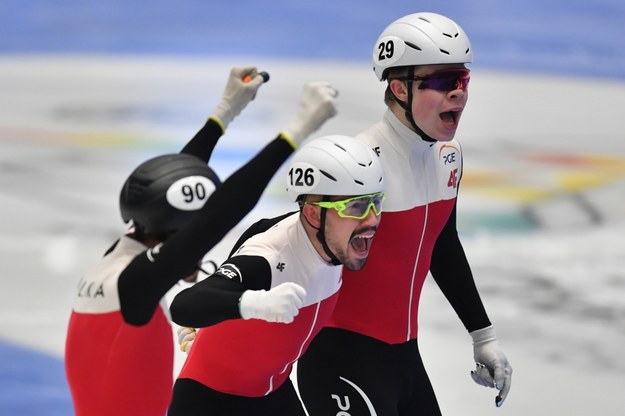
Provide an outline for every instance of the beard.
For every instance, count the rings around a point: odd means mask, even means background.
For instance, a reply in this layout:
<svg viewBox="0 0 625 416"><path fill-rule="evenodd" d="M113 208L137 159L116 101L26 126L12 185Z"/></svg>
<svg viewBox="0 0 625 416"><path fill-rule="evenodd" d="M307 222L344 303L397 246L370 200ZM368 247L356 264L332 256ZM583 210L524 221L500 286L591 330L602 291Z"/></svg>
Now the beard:
<svg viewBox="0 0 625 416"><path fill-rule="evenodd" d="M360 270L364 267L366 263L368 258L361 258L353 260L350 260L346 257L344 261L341 257L338 257L341 262L343 263L344 267L351 271L356 271Z"/></svg>
<svg viewBox="0 0 625 416"><path fill-rule="evenodd" d="M376 231L378 227L368 227L355 230L349 241L348 246L346 249L335 250L334 253L336 257L348 270L355 271L361 270L366 264L371 247L372 240L360 240L359 244L354 241L359 241L356 236L371 230ZM367 249L367 257L354 256L353 258L349 256L350 248L355 251Z"/></svg>

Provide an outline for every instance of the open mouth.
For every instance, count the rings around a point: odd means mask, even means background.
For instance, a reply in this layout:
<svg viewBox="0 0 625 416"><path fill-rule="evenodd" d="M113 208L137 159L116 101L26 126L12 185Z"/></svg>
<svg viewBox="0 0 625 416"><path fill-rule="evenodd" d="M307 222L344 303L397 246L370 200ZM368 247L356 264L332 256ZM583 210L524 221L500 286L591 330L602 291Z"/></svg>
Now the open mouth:
<svg viewBox="0 0 625 416"><path fill-rule="evenodd" d="M373 238L373 234L369 235L358 235L354 237L350 240L350 245L355 252L360 256L364 256L368 255L371 245Z"/></svg>
<svg viewBox="0 0 625 416"><path fill-rule="evenodd" d="M459 111L448 111L446 112L440 113L440 117L444 124L453 126L458 124L458 122L461 112Z"/></svg>

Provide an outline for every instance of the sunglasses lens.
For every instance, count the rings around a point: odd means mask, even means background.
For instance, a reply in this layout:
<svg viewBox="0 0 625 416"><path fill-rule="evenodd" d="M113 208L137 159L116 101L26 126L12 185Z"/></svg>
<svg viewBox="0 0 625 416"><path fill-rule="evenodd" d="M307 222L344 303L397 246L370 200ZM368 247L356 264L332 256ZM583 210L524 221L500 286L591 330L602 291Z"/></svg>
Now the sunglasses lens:
<svg viewBox="0 0 625 416"><path fill-rule="evenodd" d="M373 205L373 208L376 213L376 215L379 215L382 211L382 204L384 199L384 195L375 195L377 196L373 197L371 201Z"/></svg>
<svg viewBox="0 0 625 416"><path fill-rule="evenodd" d="M346 203L344 208L341 213L344 216L353 218L362 219L368 215L370 207L373 208L375 214L379 216L382 210L383 195L375 195L368 197L360 198L352 200Z"/></svg>
<svg viewBox="0 0 625 416"><path fill-rule="evenodd" d="M470 78L468 71L441 71L441 72L430 75L421 80L421 84L419 85L419 89L430 89L448 92L457 89L461 89L464 91L467 89Z"/></svg>

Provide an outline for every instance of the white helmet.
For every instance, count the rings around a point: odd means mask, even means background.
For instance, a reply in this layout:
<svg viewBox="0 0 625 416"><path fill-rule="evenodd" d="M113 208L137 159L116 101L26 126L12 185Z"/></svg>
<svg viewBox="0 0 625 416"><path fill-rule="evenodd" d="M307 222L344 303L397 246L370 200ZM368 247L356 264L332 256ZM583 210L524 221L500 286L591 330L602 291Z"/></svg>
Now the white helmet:
<svg viewBox="0 0 625 416"><path fill-rule="evenodd" d="M369 147L359 140L352 137L339 135L331 135L307 141L296 153L291 160L286 177L287 189L290 200L296 201L300 195L310 194L340 196L351 196L364 195L384 191L383 170L379 158Z"/></svg>
<svg viewBox="0 0 625 416"><path fill-rule="evenodd" d="M382 33L375 44L372 55L374 72L380 81L386 79L386 70L394 67L439 64L468 63L472 62L473 57L471 45L469 39L461 27L450 19L439 14L423 12L405 16L391 23Z"/></svg>

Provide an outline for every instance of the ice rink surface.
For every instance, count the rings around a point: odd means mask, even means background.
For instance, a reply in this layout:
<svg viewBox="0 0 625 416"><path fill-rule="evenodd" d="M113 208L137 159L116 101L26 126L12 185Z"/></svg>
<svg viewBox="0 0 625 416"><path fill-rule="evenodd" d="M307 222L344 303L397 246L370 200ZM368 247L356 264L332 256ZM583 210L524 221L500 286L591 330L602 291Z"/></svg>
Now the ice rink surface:
<svg viewBox="0 0 625 416"><path fill-rule="evenodd" d="M494 407L494 391L475 385L468 375L473 366L470 338L434 283L427 281L420 307L420 344L444 415L621 415L625 413L625 203L625 134L622 127L625 90L625 6L615 1L583 2L480 2L479 6L457 1L431 7L400 1L395 8L372 2L274 2L259 9L255 2L181 2L175 6L164 2L106 3L68 1L54 3L5 0L0 6L0 271L0 414L72 415L62 362L65 332L73 294L80 276L124 230L116 205L122 182L135 165L149 157L178 150L197 131L217 103L232 65L254 64L272 75L255 100L234 122L217 147L211 166L224 178L278 133L293 114L304 81L328 80L339 89L339 114L314 136L330 133L355 134L381 118L383 85L376 81L368 62L372 41L392 19L421 8L441 12L459 21L472 38L476 56L470 87L471 97L457 136L464 148L465 168L459 203L459 228L487 309L514 370L512 391L501 409ZM219 263L241 231L254 219L294 209L286 200L280 171L254 211L208 256Z"/></svg>

